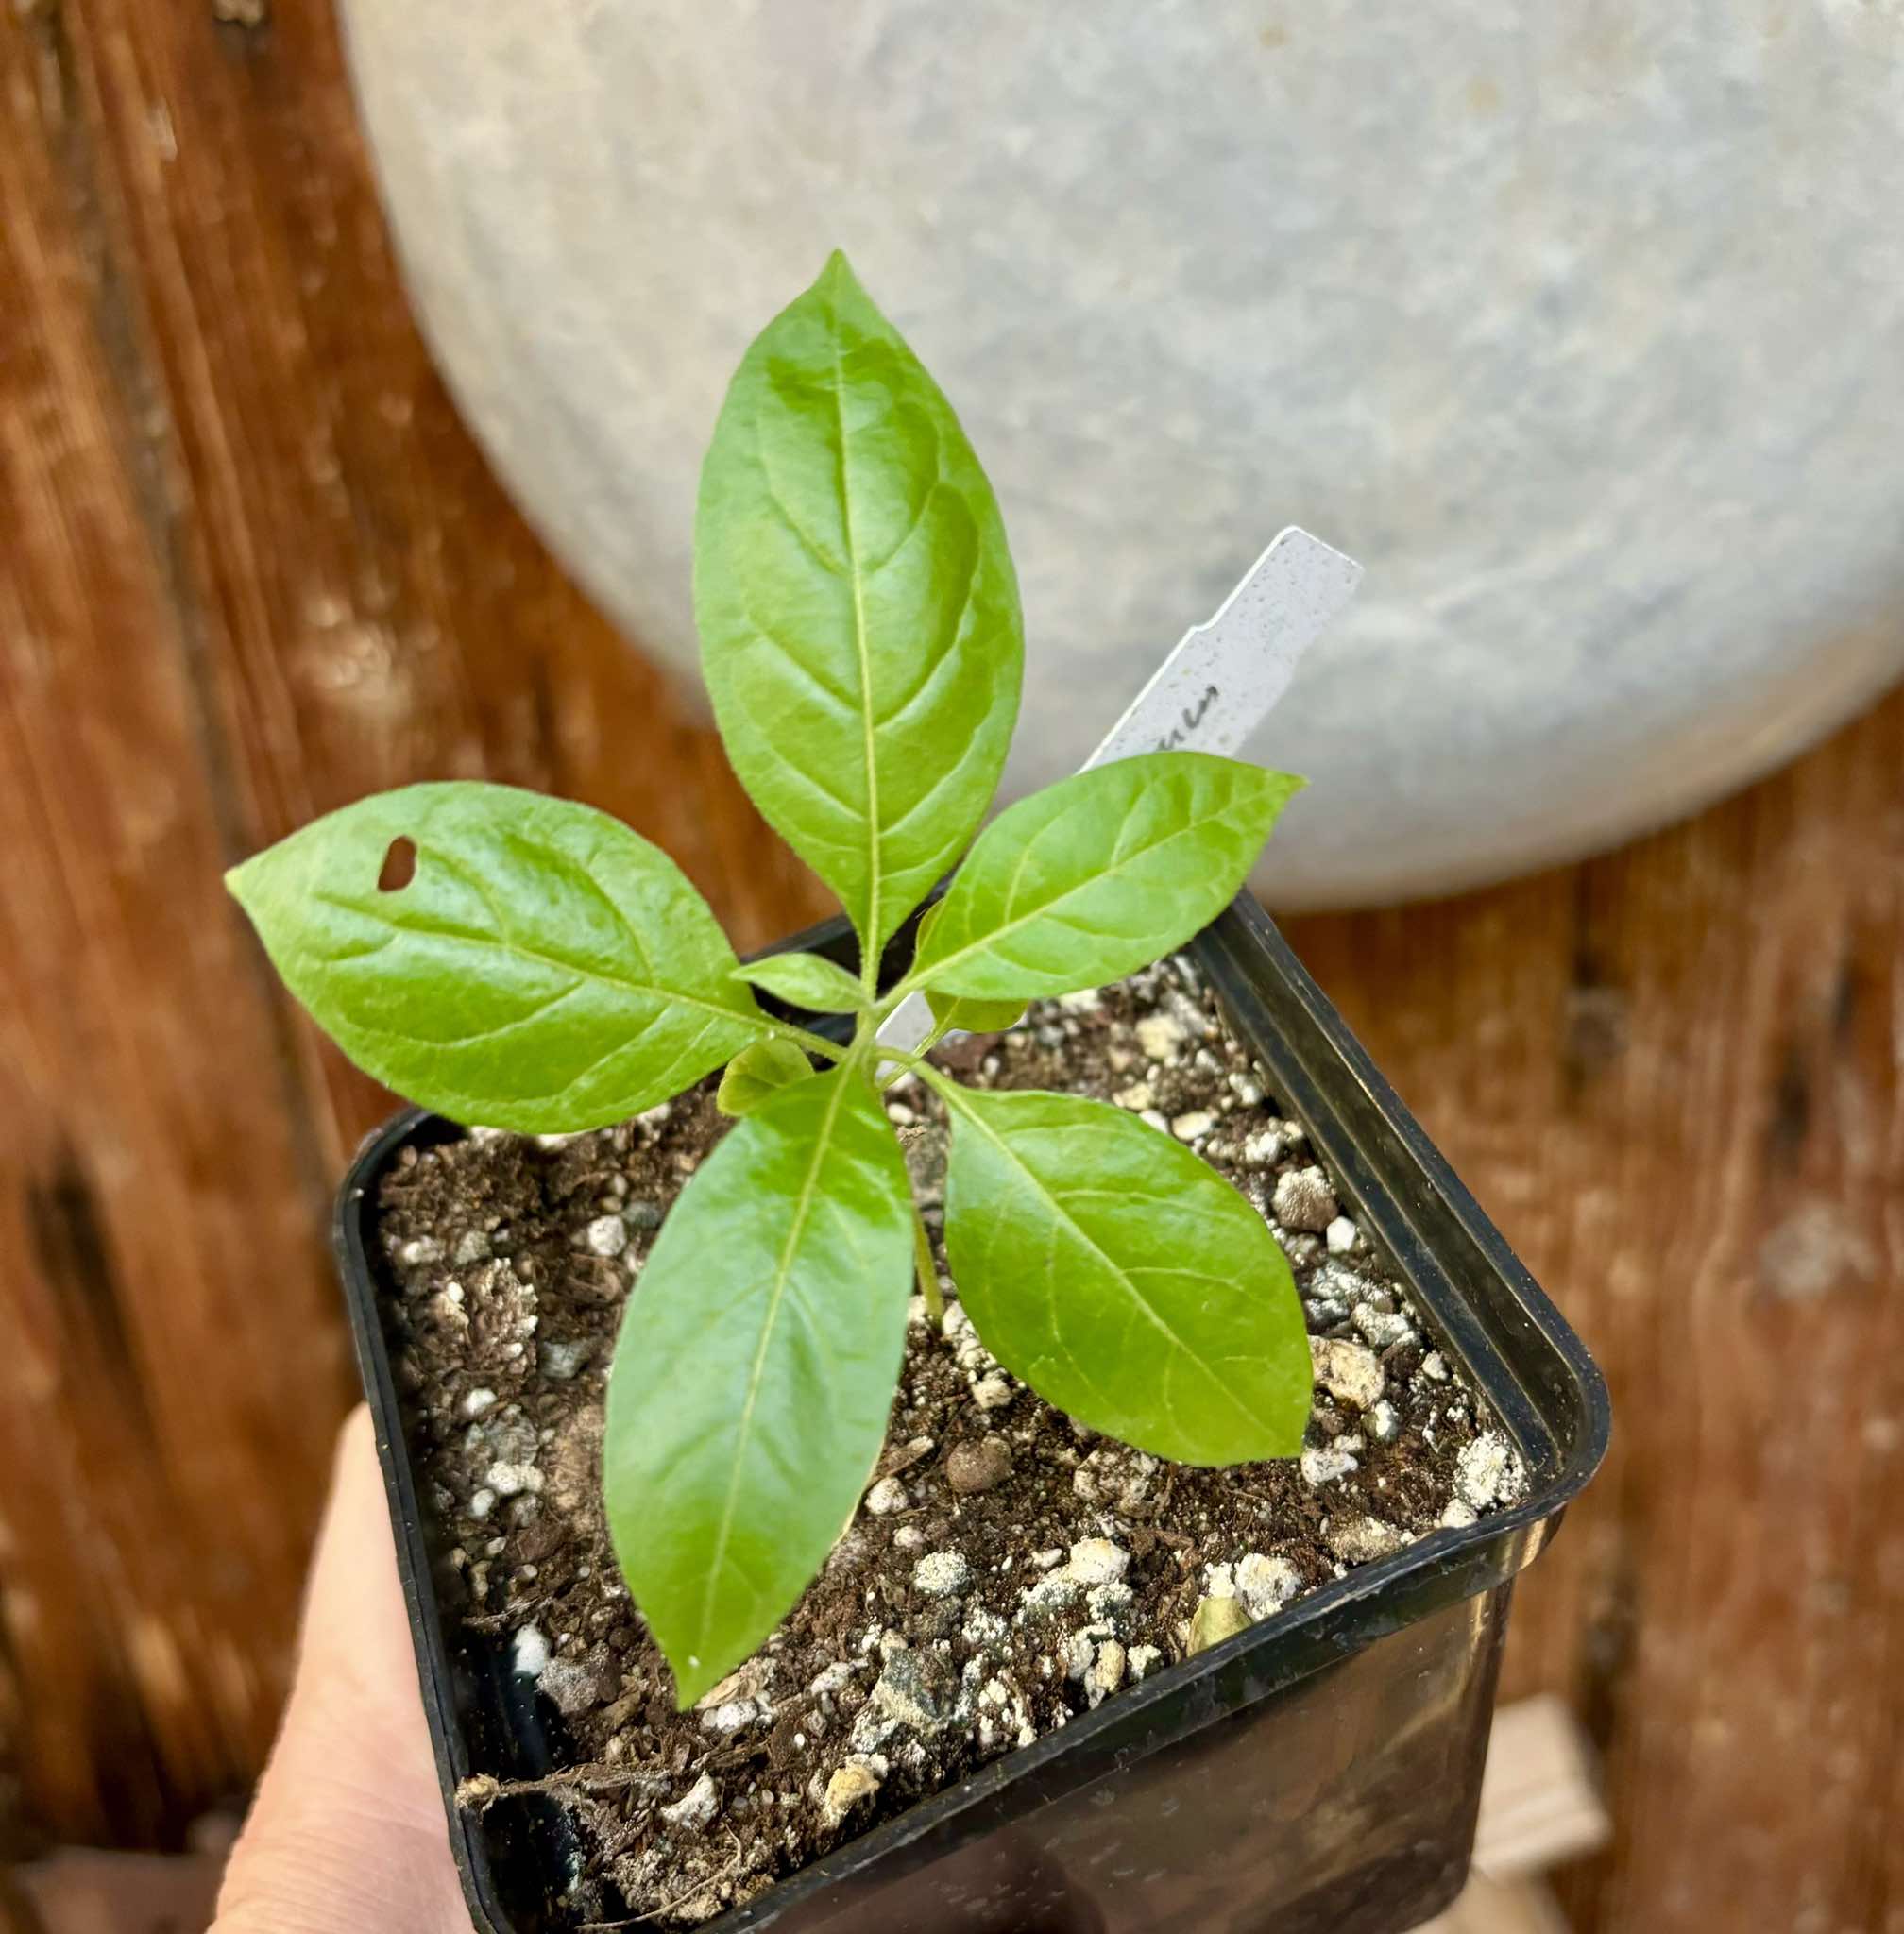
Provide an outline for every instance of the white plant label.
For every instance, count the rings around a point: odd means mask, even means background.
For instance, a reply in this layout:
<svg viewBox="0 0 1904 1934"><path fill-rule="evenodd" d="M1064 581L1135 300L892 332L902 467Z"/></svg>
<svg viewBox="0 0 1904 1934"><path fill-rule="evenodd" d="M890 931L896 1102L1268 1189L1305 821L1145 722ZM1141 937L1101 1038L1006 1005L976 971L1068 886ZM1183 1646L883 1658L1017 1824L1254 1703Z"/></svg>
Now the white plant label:
<svg viewBox="0 0 1904 1934"><path fill-rule="evenodd" d="M1283 696L1303 653L1351 600L1363 573L1359 563L1293 525L1278 534L1209 620L1188 631L1092 755L1083 769L1141 754L1182 749L1232 756ZM914 993L889 1017L878 1034L879 1044L909 1053L926 1038L933 1025L926 998Z"/></svg>

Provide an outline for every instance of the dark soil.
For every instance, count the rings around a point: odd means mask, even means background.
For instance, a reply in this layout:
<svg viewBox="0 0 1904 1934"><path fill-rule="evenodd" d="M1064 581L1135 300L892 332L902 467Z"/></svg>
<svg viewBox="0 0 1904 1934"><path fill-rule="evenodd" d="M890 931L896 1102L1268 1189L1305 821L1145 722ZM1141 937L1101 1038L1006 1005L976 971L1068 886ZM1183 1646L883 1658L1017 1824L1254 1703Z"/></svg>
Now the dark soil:
<svg viewBox="0 0 1904 1934"><path fill-rule="evenodd" d="M558 1789L593 1857L576 1887L582 1915L684 1926L708 1918L911 1803L1184 1657L1198 1633L1272 1613L1294 1595L1518 1496L1525 1482L1513 1451L1428 1339L1390 1272L1343 1214L1298 1125L1282 1120L1186 966L1173 962L1116 988L1036 1008L1026 1027L950 1050L978 1085L1060 1088L1118 1100L1191 1143L1265 1213L1294 1263L1318 1349L1318 1400L1302 1462L1211 1470L1164 1464L1076 1426L998 1369L954 1304L944 1337L928 1331L919 1298L879 1478L819 1580L762 1652L687 1715L618 1577L596 1492L604 1381L620 1308L669 1204L723 1129L707 1085L618 1128L544 1142L484 1131L403 1160L382 1185L378 1229L398 1301L399 1366L427 1509L434 1511L450 1645L508 1645L560 1714L576 1754ZM890 1100L936 1239L944 1146L938 1103L910 1080ZM498 1790L478 1779L465 1800L481 1806Z"/></svg>

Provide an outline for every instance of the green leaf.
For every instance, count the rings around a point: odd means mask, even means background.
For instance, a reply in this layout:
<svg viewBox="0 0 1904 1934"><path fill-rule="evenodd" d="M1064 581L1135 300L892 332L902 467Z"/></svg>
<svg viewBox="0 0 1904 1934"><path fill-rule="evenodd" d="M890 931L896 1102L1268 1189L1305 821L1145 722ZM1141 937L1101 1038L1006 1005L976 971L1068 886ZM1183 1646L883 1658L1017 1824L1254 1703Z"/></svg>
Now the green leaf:
<svg viewBox="0 0 1904 1934"><path fill-rule="evenodd" d="M815 1072L806 1054L793 1043L771 1037L746 1048L731 1061L724 1072L716 1095L717 1108L734 1117L753 1113L775 1093L796 1081L809 1078Z"/></svg>
<svg viewBox="0 0 1904 1934"><path fill-rule="evenodd" d="M1027 1004L1023 999L985 1001L943 994L929 989L925 994L935 1019L946 1031L959 1030L973 1033L1003 1032L1018 1025L1026 1015Z"/></svg>
<svg viewBox="0 0 1904 1934"><path fill-rule="evenodd" d="M927 991L925 997L936 1022L947 1032L958 1030L973 1033L1003 1032L1016 1026L1023 1019L1028 1007L1022 999L994 1002L970 1000ZM915 941L915 957L924 944L944 902L929 907L920 921Z"/></svg>
<svg viewBox="0 0 1904 1934"><path fill-rule="evenodd" d="M954 878L914 962L913 975L942 992L995 1001L1050 996L1114 981L1183 944L1220 912L1239 890L1282 808L1304 782L1249 764L1181 750L1144 755L1087 770L1016 803L989 825Z"/></svg>
<svg viewBox="0 0 1904 1934"><path fill-rule="evenodd" d="M797 1601L851 1517L882 1447L904 1347L911 1268L911 1217L906 1168L876 1095L850 1070L786 1087L722 1141L670 1213L628 1305L609 1376L604 1463L605 1505L616 1552L640 1612L672 1669L684 1708L760 1645Z"/></svg>
<svg viewBox="0 0 1904 1934"><path fill-rule="evenodd" d="M994 494L949 403L837 252L812 286L774 319L749 349L731 384L701 474L693 587L706 680L731 763L767 820L841 898L871 957L968 843L996 788L1016 715L1024 652L1016 581Z"/></svg>
<svg viewBox="0 0 1904 1934"><path fill-rule="evenodd" d="M944 1218L948 1261L962 1301L987 1348L1013 1373L1081 1422L1154 1454L1191 1464L1217 1465L1298 1454L1310 1411L1312 1368L1305 1326L1287 1261L1264 1221L1225 1179L1183 1145L1110 1104L1039 1092L978 1093L944 1086L954 1115Z"/></svg>
<svg viewBox="0 0 1904 1934"><path fill-rule="evenodd" d="M737 967L735 976L760 988L796 1007L825 1013L857 1011L867 1004L866 992L860 981L842 966L824 957L803 952L774 954Z"/></svg>
<svg viewBox="0 0 1904 1934"><path fill-rule="evenodd" d="M731 978L736 958L708 908L672 861L612 817L582 806L497 785L437 782L384 792L321 818L231 872L227 879L290 989L353 1062L412 1100L456 1119L532 1132L571 1131L614 1122L673 1095L767 1031L749 992Z"/></svg>

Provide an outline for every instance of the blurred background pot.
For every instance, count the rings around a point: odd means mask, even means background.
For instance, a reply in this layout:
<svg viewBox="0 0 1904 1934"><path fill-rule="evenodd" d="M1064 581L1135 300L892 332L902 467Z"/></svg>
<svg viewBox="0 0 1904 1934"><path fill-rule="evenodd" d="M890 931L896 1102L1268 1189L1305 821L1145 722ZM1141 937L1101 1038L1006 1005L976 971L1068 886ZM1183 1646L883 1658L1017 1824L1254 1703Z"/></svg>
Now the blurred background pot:
<svg viewBox="0 0 1904 1934"><path fill-rule="evenodd" d="M362 106L418 308L461 402L523 508L636 644L693 677L688 561L695 473L724 381L747 338L841 244L946 385L1000 488L1024 584L1032 653L1014 790L1071 770L1183 627L1203 617L1281 524L1299 519L1369 567L1358 602L1307 666L1256 749L1318 782L1276 840L1264 882L1283 905L1353 904L1460 887L1600 847L1696 806L1819 737L1904 670L1904 239L1890 207L1904 153L1904 23L1894 9L1770 1L1540 8L1489 0L1435 8L1334 0L1112 0L1089 9L877 0L799 6L745 0L573 0L529 11L489 0L344 0Z"/></svg>

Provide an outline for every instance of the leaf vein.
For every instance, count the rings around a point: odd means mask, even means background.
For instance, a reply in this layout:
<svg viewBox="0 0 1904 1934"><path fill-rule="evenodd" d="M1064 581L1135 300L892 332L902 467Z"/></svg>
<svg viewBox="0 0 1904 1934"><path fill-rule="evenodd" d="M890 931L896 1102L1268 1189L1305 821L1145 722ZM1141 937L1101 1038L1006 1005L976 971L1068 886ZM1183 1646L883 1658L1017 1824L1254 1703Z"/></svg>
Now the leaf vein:
<svg viewBox="0 0 1904 1934"><path fill-rule="evenodd" d="M754 1432L754 1420L764 1381L769 1348L792 1272L794 1258L818 1193L819 1178L842 1102L852 1084L845 1076L836 1076L825 1111L815 1133L811 1152L776 1264L736 1432L736 1446L721 1518L711 1547L712 1559L704 1589L699 1628L705 1633L712 1627L718 1569L728 1551L740 1485L741 1470Z"/></svg>

